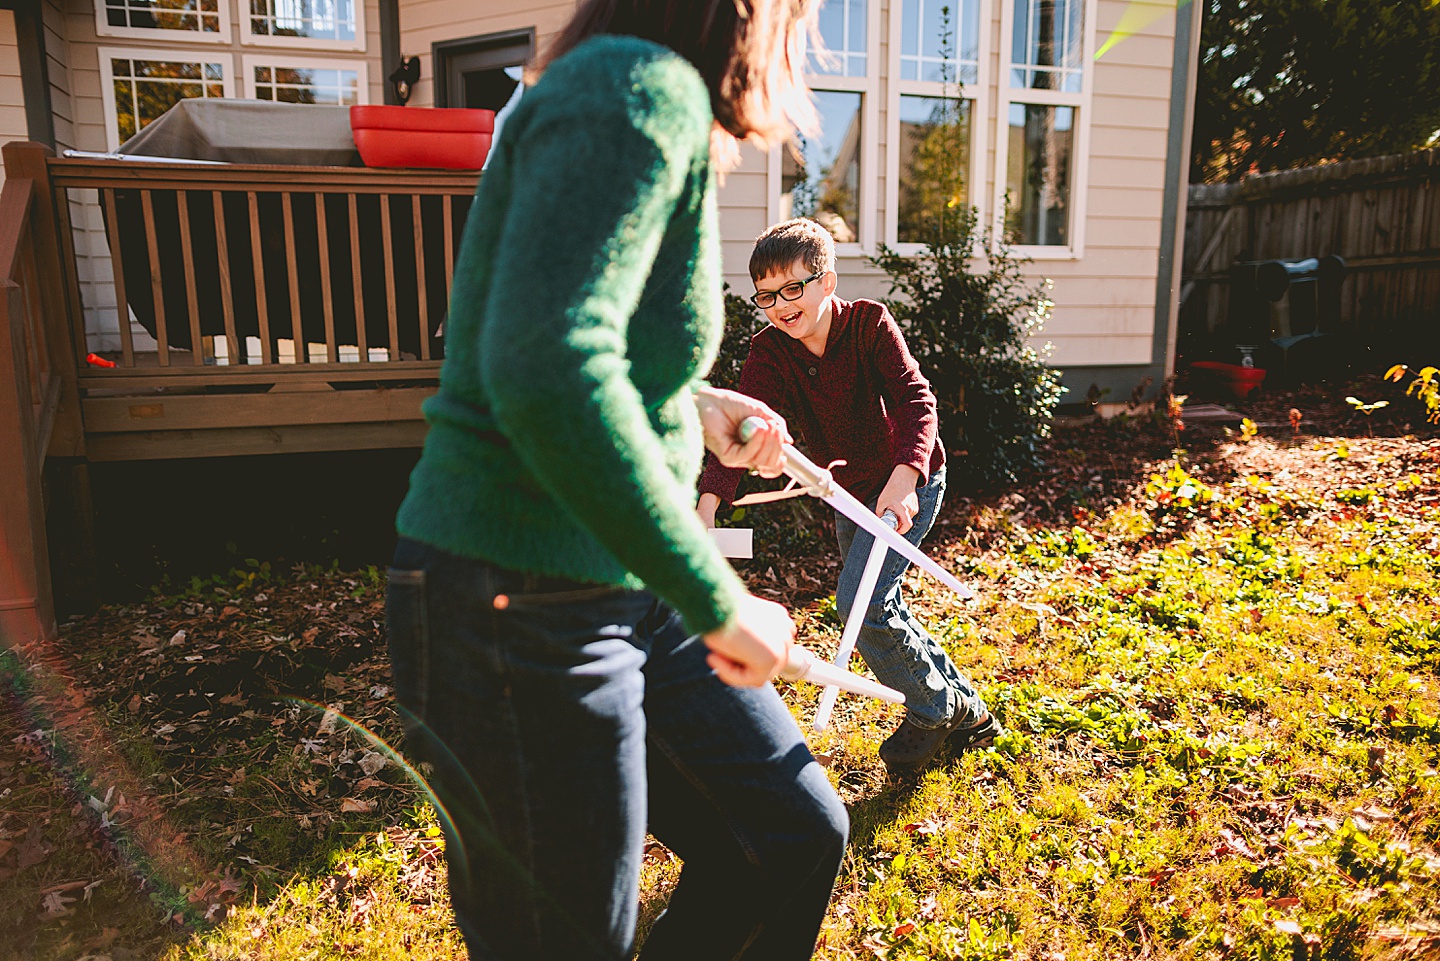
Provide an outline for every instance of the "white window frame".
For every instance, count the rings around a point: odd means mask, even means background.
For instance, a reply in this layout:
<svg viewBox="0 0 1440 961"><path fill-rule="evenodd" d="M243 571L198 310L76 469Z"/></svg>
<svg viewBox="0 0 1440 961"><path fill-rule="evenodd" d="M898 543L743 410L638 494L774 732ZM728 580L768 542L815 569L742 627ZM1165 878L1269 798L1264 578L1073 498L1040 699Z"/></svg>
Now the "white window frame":
<svg viewBox="0 0 1440 961"><path fill-rule="evenodd" d="M1084 256L1088 198L1091 118L1096 64L1095 59L1098 12L1098 0L1085 0L1083 33L1081 90L1077 93L1015 88L1011 84L1015 0L1001 0L1000 60L1001 72L998 85L997 111L995 119L995 179L990 222L997 242L1005 236L1004 208L1008 161L1010 107L1015 104L1072 107L1076 114L1070 190L1070 222L1068 226L1069 246L1019 245L1013 249L1020 255L1035 260L1079 260Z"/></svg>
<svg viewBox="0 0 1440 961"><path fill-rule="evenodd" d="M900 79L901 67L903 0L890 0L889 34L892 39L887 66L890 91L887 103L885 201L886 218L885 243L902 256L917 256L926 246L919 242L898 243L900 100L902 95L971 100L971 138L966 201L980 211L980 224L985 222L987 135L989 128L985 112L991 80L992 53L990 49L996 0L980 0L978 17L979 33L977 76L974 84L945 84L933 81Z"/></svg>
<svg viewBox="0 0 1440 961"><path fill-rule="evenodd" d="M244 97L257 100L258 86L254 78L255 67L267 67L287 69L328 69L351 70L357 72L357 104L364 105L369 103L368 66L364 60L334 60L322 58L308 58L292 56L273 56L263 53L247 53L241 57Z"/></svg>
<svg viewBox="0 0 1440 961"><path fill-rule="evenodd" d="M228 44L231 40L230 0L219 0L219 32L212 33L164 28L115 27L109 24L105 0L92 0L95 9L96 31L98 36L131 39L161 40L165 42L187 42L217 44Z"/></svg>
<svg viewBox="0 0 1440 961"><path fill-rule="evenodd" d="M254 46L315 50L365 51L366 47L365 7L367 0L353 0L356 18L355 39L351 41L301 37L290 37L255 34L252 30L249 0L235 0L240 24L240 39L242 44Z"/></svg>
<svg viewBox="0 0 1440 961"><path fill-rule="evenodd" d="M878 60L881 0L866 0L866 76L858 77L824 74L806 74L806 84L813 90L857 93L861 95L861 138L858 210L858 241L835 244L837 257L859 257L873 254L877 250L875 225L877 214L878 150L873 132L878 129L879 119L880 79L876 66ZM782 178L782 150L789 148L782 145L770 149L767 167L767 216L769 225L779 221Z"/></svg>
<svg viewBox="0 0 1440 961"><path fill-rule="evenodd" d="M99 62L108 149L113 152L119 148L118 115L114 89L113 59L136 59L190 63L218 63L222 68L221 84L225 98L235 98L234 69L234 55L229 51L212 51L204 49L98 47L97 52Z"/></svg>

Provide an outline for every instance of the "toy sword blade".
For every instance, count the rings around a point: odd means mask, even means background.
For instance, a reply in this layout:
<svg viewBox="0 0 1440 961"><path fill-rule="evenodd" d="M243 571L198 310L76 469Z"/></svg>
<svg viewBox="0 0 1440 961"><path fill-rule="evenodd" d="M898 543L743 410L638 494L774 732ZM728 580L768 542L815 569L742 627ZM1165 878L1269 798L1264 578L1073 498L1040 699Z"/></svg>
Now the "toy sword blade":
<svg viewBox="0 0 1440 961"><path fill-rule="evenodd" d="M830 471L817 465L790 444L785 444L784 451L786 461L784 472L814 496L819 497L853 522L918 567L938 579L964 600L975 596L972 591L880 519L859 500L834 482ZM742 421L738 433L742 443L748 441L756 430L765 426L761 419L751 417Z"/></svg>
<svg viewBox="0 0 1440 961"><path fill-rule="evenodd" d="M853 693L864 695L895 703L905 704L905 696L899 691L843 669L820 658L798 643L791 643L785 667L779 672L779 676L790 681L806 680L832 689L837 688Z"/></svg>

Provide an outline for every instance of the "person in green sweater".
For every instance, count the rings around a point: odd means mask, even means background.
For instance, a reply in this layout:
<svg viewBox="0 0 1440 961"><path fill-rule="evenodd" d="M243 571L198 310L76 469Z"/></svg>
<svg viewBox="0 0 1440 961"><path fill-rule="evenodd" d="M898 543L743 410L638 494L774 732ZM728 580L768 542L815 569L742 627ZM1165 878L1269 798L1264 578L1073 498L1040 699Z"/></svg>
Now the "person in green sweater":
<svg viewBox="0 0 1440 961"><path fill-rule="evenodd" d="M472 959L628 959L634 948L639 876L647 828L685 862L678 884L641 950L642 959L801 959L810 957L846 842L847 814L769 679L783 666L795 628L785 608L749 595L692 510L704 445L728 464L777 475L788 436L782 419L758 401L703 386L723 325L715 186L717 166L737 154L740 140L775 143L813 116L801 76L803 40L816 0L587 0L531 70L532 84L505 123L469 214L455 272L440 389L423 408L431 429L402 507L387 599L390 654L409 755L422 763L444 826L452 903ZM736 438L738 424L754 414L767 425L743 446Z"/></svg>

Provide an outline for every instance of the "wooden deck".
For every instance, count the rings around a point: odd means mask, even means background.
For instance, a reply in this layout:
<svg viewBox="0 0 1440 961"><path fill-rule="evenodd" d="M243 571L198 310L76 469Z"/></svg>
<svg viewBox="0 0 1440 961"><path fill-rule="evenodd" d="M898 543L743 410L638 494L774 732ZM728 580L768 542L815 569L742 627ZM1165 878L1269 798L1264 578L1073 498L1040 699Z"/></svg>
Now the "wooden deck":
<svg viewBox="0 0 1440 961"><path fill-rule="evenodd" d="M40 144L18 143L3 148L6 176L0 204L0 381L0 403L0 642L54 633L46 528L47 490L88 491L85 464L106 461L413 447L425 437L419 404L436 389L443 352L443 326L460 234L479 175L473 172L176 164L55 157ZM87 335L84 290L70 211L83 203L100 205L111 264L118 326L106 351L93 330ZM70 503L59 508L88 515L89 503ZM57 470L71 474L63 483L46 484Z"/></svg>

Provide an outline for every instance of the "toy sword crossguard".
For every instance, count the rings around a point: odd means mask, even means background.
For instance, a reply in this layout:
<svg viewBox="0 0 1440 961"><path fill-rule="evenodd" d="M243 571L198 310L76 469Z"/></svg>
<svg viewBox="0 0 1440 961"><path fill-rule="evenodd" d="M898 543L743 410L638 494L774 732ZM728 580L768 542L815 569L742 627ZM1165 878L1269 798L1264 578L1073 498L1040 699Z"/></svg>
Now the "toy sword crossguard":
<svg viewBox="0 0 1440 961"><path fill-rule="evenodd" d="M835 483L829 468L821 468L789 443L783 449L786 460L784 471L799 489L794 492L817 496L875 538L842 638L835 663L825 665L853 678L865 680L845 670L887 551L894 550L917 567L938 579L964 600L974 598L973 592L897 532L895 516L889 512L883 520L847 491ZM837 693L836 686L827 686L811 727L820 732L827 726ZM741 422L738 431L739 439L745 443L766 423L759 417L750 417ZM737 505L776 499L777 494L747 496L736 501ZM821 683L831 684L812 672L811 678ZM903 696L888 699L903 702ZM883 688L893 694L899 694L889 688Z"/></svg>

